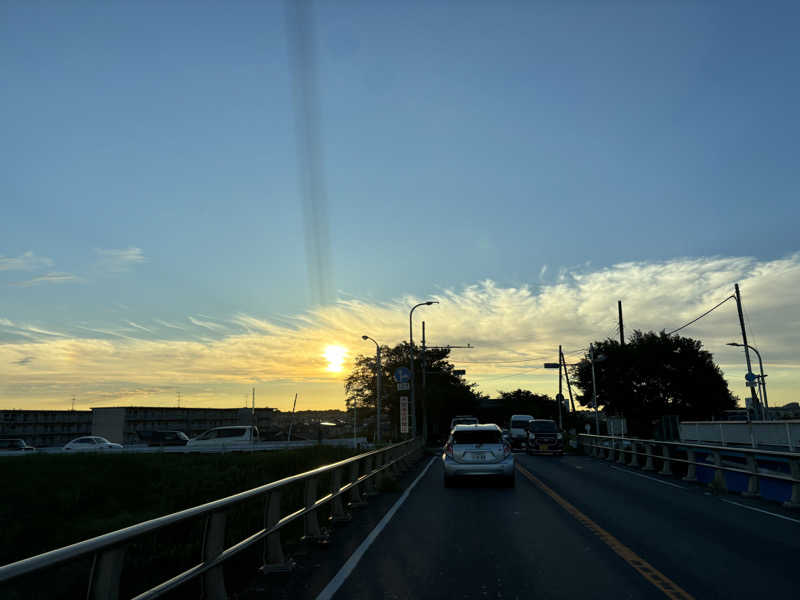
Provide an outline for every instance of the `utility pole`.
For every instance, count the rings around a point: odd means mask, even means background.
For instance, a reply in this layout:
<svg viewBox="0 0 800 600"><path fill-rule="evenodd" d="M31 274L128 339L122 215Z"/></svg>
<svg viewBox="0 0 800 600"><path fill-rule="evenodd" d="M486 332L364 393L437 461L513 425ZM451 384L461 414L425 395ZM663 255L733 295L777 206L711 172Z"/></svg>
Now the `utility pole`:
<svg viewBox="0 0 800 600"><path fill-rule="evenodd" d="M413 333L413 313L415 309L421 306L428 306L440 303L437 301L429 301L416 304L410 309L409 316L409 357L411 377L410 386L410 398L411 404L410 409L411 431L411 438L416 437L417 433L416 424L415 375Z"/></svg>
<svg viewBox="0 0 800 600"><path fill-rule="evenodd" d="M427 423L426 392L426 374L427 369L426 364L426 352L425 321L422 321L422 331L421 354L422 384L422 396L421 400L422 414L423 441L427 441L427 434L428 430Z"/></svg>
<svg viewBox="0 0 800 600"><path fill-rule="evenodd" d="M623 347L625 345L624 332L623 322L622 303L620 299L618 302L618 310L619 326L620 342Z"/></svg>
<svg viewBox="0 0 800 600"><path fill-rule="evenodd" d="M291 434L293 425L297 399L298 394L296 392L294 399L293 405L288 433L287 438L287 442L291 441Z"/></svg>
<svg viewBox="0 0 800 600"><path fill-rule="evenodd" d="M753 376L749 351L749 348L747 340L742 308L741 297L738 282L735 285L735 296L740 324L747 367L748 382L751 382ZM757 418L761 412L757 395L753 386L750 387L752 401L754 410L754 414ZM749 411L746 411L748 416L748 421L750 420Z"/></svg>
<svg viewBox="0 0 800 600"><path fill-rule="evenodd" d="M560 361L563 365L564 373L567 385L569 396L570 397L571 411L574 413L576 409L575 408L574 400L571 388L568 371L563 352L560 352Z"/></svg>
<svg viewBox="0 0 800 600"><path fill-rule="evenodd" d="M562 391L562 362L561 364L562 347L563 346L559 345L559 388L558 395L559 403L558 401L559 419L559 429L563 431L562 412L562 406L564 403L564 399Z"/></svg>
<svg viewBox="0 0 800 600"><path fill-rule="evenodd" d="M597 400L596 389L596 382L594 360L594 353L593 344L590 344L590 357L592 376L593 400L594 404L596 429L595 435L600 435L599 420L599 416Z"/></svg>
<svg viewBox="0 0 800 600"><path fill-rule="evenodd" d="M72 406L71 410L74 411L75 409L75 396L73 396L72 399Z"/></svg>

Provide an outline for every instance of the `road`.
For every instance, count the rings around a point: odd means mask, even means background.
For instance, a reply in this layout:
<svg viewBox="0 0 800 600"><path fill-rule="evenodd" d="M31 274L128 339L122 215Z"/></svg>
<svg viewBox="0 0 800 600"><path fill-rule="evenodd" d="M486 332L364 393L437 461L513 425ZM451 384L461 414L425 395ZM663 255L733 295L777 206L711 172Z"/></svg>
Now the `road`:
<svg viewBox="0 0 800 600"><path fill-rule="evenodd" d="M795 574L790 566L800 555L800 517L768 503L731 496L713 496L702 487L581 456L553 457L519 455L516 487L512 490L479 483L444 489L440 461L434 461L334 595L337 600L354 599L454 598L467 599L502 598L713 598L794 597L797 591Z"/></svg>

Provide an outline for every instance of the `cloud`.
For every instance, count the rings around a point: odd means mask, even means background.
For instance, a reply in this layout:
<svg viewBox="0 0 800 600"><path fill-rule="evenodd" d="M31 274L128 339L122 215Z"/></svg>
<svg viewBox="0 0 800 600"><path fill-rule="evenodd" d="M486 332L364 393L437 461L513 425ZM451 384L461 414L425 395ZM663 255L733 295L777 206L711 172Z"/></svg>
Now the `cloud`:
<svg viewBox="0 0 800 600"><path fill-rule="evenodd" d="M17 257L6 257L0 254L0 271L7 271L16 270L29 271L41 268L52 267L54 263L51 258L36 256L31 250Z"/></svg>
<svg viewBox="0 0 800 600"><path fill-rule="evenodd" d="M34 359L32 356L27 356L18 360L13 363L14 364L21 366L23 366L31 363Z"/></svg>
<svg viewBox="0 0 800 600"><path fill-rule="evenodd" d="M129 326L142 331L153 334L152 330L149 329L141 325L135 323L131 321L126 321L126 322Z"/></svg>
<svg viewBox="0 0 800 600"><path fill-rule="evenodd" d="M36 285L49 284L78 283L84 281L83 279L73 274L62 272L52 272L41 276L24 281L8 283L10 286L21 287L31 287Z"/></svg>
<svg viewBox="0 0 800 600"><path fill-rule="evenodd" d="M220 324L209 321L200 320L190 316L188 319L191 323L197 326L216 332L221 332L227 330L227 328Z"/></svg>
<svg viewBox="0 0 800 600"><path fill-rule="evenodd" d="M101 328L92 329L105 337L51 336L40 329L34 340L0 343L0 373L8 403L37 393L42 398L74 390L87 395L93 390L175 389L174 386L194 386L206 405L230 403L238 406L244 389L258 385L258 401L285 408L297 390L307 406L343 407L343 380L356 354L371 354L375 347L360 338L364 333L389 346L408 339L408 309L421 300L439 299L440 305L422 307L414 313L416 339L425 319L429 345L474 345L474 350L452 350L452 361L466 368L468 381L476 381L485 394L520 386L552 394L558 385L553 372L541 369L541 363L556 360L559 343L566 349L568 363L578 360L590 341L617 335L617 300L622 300L626 331L673 329L693 319L732 293L734 282L740 282L750 342L761 350L770 384L769 396L772 405L795 401L800 368L795 349L800 345L800 253L779 260L763 261L745 257L718 257L674 260L655 263L626 263L599 270L584 266L561 271L555 283L505 288L490 280L420 298L408 296L380 303L351 298L279 320L239 313L230 320L239 328L230 328L207 318L188 317L189 322L210 334L198 340L139 339ZM744 360L739 351L724 344L741 339L735 303L729 302L680 333L701 340L724 370L734 393L744 397ZM348 352L343 374L327 372L324 353L327 346L340 346ZM148 401L172 403L174 392L148 395ZM31 356L35 363L24 368L17 362ZM179 326L155 319L156 323L172 329Z"/></svg>
<svg viewBox="0 0 800 600"><path fill-rule="evenodd" d="M14 323L11 321L5 318L0 318L0 326L9 327L14 327Z"/></svg>
<svg viewBox="0 0 800 600"><path fill-rule="evenodd" d="M146 262L146 260L141 249L136 247L130 247L126 249L95 249L97 259L94 267L99 271L109 273L117 273L129 271L132 266Z"/></svg>
<svg viewBox="0 0 800 600"><path fill-rule="evenodd" d="M172 329L184 331L186 329L185 328L175 324L164 321L160 319L153 319L156 323L164 327Z"/></svg>

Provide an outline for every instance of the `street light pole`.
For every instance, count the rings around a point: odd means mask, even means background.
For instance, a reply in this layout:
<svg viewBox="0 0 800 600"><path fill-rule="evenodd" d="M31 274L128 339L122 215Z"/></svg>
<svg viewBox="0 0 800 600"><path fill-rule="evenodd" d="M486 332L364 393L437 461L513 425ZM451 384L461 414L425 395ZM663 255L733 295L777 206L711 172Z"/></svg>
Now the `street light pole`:
<svg viewBox="0 0 800 600"><path fill-rule="evenodd" d="M766 389L766 382L763 367L762 359L759 351L754 347L748 344L747 348L754 351L759 361L760 379L763 403L765 408L766 416L765 420L770 420ZM743 344L731 342L726 345L737 347L743 347Z"/></svg>
<svg viewBox="0 0 800 600"><path fill-rule="evenodd" d="M369 340L374 342L376 346L376 395L376 443L381 443L381 421L382 399L381 400L382 385L381 348L377 341L366 335L362 335L363 340Z"/></svg>
<svg viewBox="0 0 800 600"><path fill-rule="evenodd" d="M417 304L410 309L409 316L409 350L410 360L411 382L410 389L411 411L411 425L412 437L415 437L417 433L416 428L416 415L415 392L415 380L414 357L413 332L413 313L415 309L421 306L427 306L440 303L437 301L428 301Z"/></svg>

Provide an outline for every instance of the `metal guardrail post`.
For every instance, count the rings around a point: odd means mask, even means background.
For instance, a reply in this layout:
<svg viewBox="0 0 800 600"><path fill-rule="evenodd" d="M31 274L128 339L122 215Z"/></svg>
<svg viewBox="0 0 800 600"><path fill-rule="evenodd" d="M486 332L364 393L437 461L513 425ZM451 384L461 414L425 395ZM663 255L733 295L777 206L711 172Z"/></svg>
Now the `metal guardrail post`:
<svg viewBox="0 0 800 600"><path fill-rule="evenodd" d="M662 448L662 463L663 461L662 468L658 474L672 476L671 459L669 446L665 445Z"/></svg>
<svg viewBox="0 0 800 600"><path fill-rule="evenodd" d="M624 448L624 440L620 440L618 454L619 454L617 462L619 464L625 465L626 463L626 452Z"/></svg>
<svg viewBox="0 0 800 600"><path fill-rule="evenodd" d="M356 483L359 477L359 466L362 461L353 461L350 466L350 481L353 485L350 489L350 507L359 507L364 506L368 503L361 497L359 484Z"/></svg>
<svg viewBox="0 0 800 600"><path fill-rule="evenodd" d="M210 514L206 518L202 547L202 562L208 562L218 557L224 549L226 521L226 512L218 511ZM202 576L202 598L212 600L227 600L224 578L224 566L220 564L206 571Z"/></svg>
<svg viewBox="0 0 800 600"><path fill-rule="evenodd" d="M610 445L608 448L608 454L606 460L610 462L613 462L615 458L615 449L616 443L614 439L612 437Z"/></svg>
<svg viewBox="0 0 800 600"><path fill-rule="evenodd" d="M376 479L377 475L372 474L377 466L379 455L371 455L366 458L366 463L365 474L372 475L365 481L364 492L364 496L373 496L377 494L377 483Z"/></svg>
<svg viewBox="0 0 800 600"><path fill-rule="evenodd" d="M119 596L119 584L124 562L124 556L127 546L116 546L95 554L93 560L87 597L91 600L116 600Z"/></svg>
<svg viewBox="0 0 800 600"><path fill-rule="evenodd" d="M304 517L304 534L303 538L306 540L318 540L323 537L318 522L316 510L312 510L318 498L317 490L318 476L313 476L306 479L304 487L304 498L305 506L308 511Z"/></svg>
<svg viewBox="0 0 800 600"><path fill-rule="evenodd" d="M653 459L652 445L646 443L646 459L645 464L642 470L647 471L653 471L655 470L654 466Z"/></svg>
<svg viewBox="0 0 800 600"><path fill-rule="evenodd" d="M748 469L753 473L748 478L748 488L741 494L750 497L755 497L760 495L759 488L758 466L755 457L749 454L746 458L746 462Z"/></svg>
<svg viewBox="0 0 800 600"><path fill-rule="evenodd" d="M725 479L725 475L722 469L719 468L715 468L714 477L712 485L718 489L727 492L727 484ZM721 456L719 451L712 452L713 462L716 467L721 467L722 465Z"/></svg>
<svg viewBox="0 0 800 600"><path fill-rule="evenodd" d="M692 449L687 449L687 459L688 463L687 468L687 475L682 480L689 482L694 482L698 481L696 474L696 464L695 454Z"/></svg>
<svg viewBox="0 0 800 600"><path fill-rule="evenodd" d="M632 451L630 460L628 463L628 467L639 467L638 452L638 445L636 442L632 442L632 447L631 445Z"/></svg>
<svg viewBox="0 0 800 600"><path fill-rule="evenodd" d="M800 483L796 483L800 480L800 459L796 458L792 458L790 461L790 472L792 477L795 481L792 485L791 497L790 500L784 503L784 507L791 508L800 508Z"/></svg>
<svg viewBox="0 0 800 600"><path fill-rule="evenodd" d="M336 522L345 522L351 520L351 516L345 512L341 496L339 493L341 491L342 483L342 469L335 469L331 476L331 493L335 495L332 501L331 516L331 521Z"/></svg>
<svg viewBox="0 0 800 600"><path fill-rule="evenodd" d="M260 570L265 573L280 572L286 572L291 570L293 563L285 559L282 547L280 535L280 531L276 531L266 536L262 559L263 565ZM279 488L269 493L265 503L265 519L264 524L265 530L269 530L277 525L281 517L280 511L281 499L281 492Z"/></svg>

